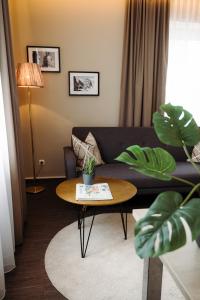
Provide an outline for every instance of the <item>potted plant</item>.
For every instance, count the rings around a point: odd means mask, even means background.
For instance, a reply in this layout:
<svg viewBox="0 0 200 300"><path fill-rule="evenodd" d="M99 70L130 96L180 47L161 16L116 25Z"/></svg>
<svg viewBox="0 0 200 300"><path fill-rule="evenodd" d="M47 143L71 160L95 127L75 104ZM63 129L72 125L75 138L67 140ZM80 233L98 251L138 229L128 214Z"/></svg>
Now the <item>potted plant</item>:
<svg viewBox="0 0 200 300"><path fill-rule="evenodd" d="M88 157L84 165L83 172L82 177L83 175L83 183L86 185L92 185L94 176L95 168L95 158L93 157Z"/></svg>
<svg viewBox="0 0 200 300"><path fill-rule="evenodd" d="M190 186L191 190L185 198L179 193L174 191L168 191L160 193L148 210L145 216L135 224L135 246L137 254L142 258L151 257L157 257L163 254L177 249L183 246L186 242L186 227L190 228L192 240L196 240L200 233L200 200L198 192L200 191L200 183L196 184L180 178L175 179L182 181ZM196 145L200 140L200 131L196 123L191 114L180 106L174 106L170 104L165 104L160 106L161 112L154 113L153 118L154 129L159 139L162 143L176 147L183 147L188 161L192 164L196 171L200 174L200 167L191 158L188 147ZM143 174L162 180L170 181L173 177L172 173L176 170L176 161L170 153L161 148L156 148L142 147L135 145L127 148L125 152L121 153L117 159L118 161L123 162L129 165L135 170Z"/></svg>

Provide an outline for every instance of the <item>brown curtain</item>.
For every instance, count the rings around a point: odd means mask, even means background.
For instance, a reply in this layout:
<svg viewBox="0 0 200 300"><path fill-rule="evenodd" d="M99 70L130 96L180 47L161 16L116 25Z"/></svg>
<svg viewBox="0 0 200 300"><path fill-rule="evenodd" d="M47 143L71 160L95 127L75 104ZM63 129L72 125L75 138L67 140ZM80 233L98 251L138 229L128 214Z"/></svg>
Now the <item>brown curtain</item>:
<svg viewBox="0 0 200 300"><path fill-rule="evenodd" d="M128 127L137 126L151 126L152 122L152 115L165 100L165 93L168 51L169 29L170 0L127 0L125 23L123 58L122 68L121 91L120 116L119 125Z"/></svg>
<svg viewBox="0 0 200 300"><path fill-rule="evenodd" d="M12 195L13 203L14 227L16 244L22 243L23 239L23 228L26 211L26 204L25 185L22 167L22 157L20 125L19 108L17 95L16 88L15 73L13 57L12 52L12 47L10 29L8 4L7 0L2 0L3 21L4 25L5 40L1 41L2 45L1 49L5 58L2 62L1 66L2 76L3 92L6 96L6 102L4 103L6 116L6 122L7 132L9 151L9 156L11 176Z"/></svg>

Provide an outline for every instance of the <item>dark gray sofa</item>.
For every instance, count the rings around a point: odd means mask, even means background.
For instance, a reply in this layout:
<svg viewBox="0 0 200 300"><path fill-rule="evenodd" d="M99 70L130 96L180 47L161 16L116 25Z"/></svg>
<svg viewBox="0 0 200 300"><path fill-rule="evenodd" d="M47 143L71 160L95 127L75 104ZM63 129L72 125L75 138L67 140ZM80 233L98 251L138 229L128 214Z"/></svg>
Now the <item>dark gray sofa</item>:
<svg viewBox="0 0 200 300"><path fill-rule="evenodd" d="M175 190L181 192L186 192L190 190L190 187L182 183L175 180L169 181L161 181L143 175L133 170L130 170L129 166L118 162L114 160L116 157L130 145L136 145L154 147L162 147L171 153L177 161L177 168L173 175L195 182L194 183L199 182L199 175L187 161L184 151L180 148L167 146L159 142L153 128L147 128L143 127L133 128L109 127L74 127L71 132L80 139L84 141L89 131L91 131L95 138L99 147L103 159L106 164L96 167L96 176L105 176L125 179L135 184L138 189L138 195L149 194L153 194L168 190ZM76 172L76 159L71 147L65 147L64 152L65 170L67 179L68 179L82 175Z"/></svg>

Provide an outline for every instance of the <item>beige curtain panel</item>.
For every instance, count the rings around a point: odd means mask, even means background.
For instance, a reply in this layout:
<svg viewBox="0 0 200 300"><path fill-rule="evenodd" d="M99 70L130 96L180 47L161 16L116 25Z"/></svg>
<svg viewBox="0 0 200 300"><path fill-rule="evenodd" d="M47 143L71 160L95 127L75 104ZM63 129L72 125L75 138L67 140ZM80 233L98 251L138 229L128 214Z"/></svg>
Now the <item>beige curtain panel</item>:
<svg viewBox="0 0 200 300"><path fill-rule="evenodd" d="M9 158L11 179L12 195L12 201L14 222L15 244L21 244L23 240L23 230L26 213L26 205L25 184L23 171L22 166L22 148L20 124L19 109L16 87L15 73L12 49L9 15L8 0L2 0L1 4L2 6L3 19L3 23L2 30L4 31L5 39L1 41L1 71L2 81L3 85L4 103L6 126L8 142Z"/></svg>
<svg viewBox="0 0 200 300"><path fill-rule="evenodd" d="M137 126L151 126L153 114L165 100L165 92L168 54L169 27L170 9L170 5L169 0L127 0L127 4L125 20L124 46L123 53L121 88L121 95L120 112L119 125L128 127Z"/></svg>

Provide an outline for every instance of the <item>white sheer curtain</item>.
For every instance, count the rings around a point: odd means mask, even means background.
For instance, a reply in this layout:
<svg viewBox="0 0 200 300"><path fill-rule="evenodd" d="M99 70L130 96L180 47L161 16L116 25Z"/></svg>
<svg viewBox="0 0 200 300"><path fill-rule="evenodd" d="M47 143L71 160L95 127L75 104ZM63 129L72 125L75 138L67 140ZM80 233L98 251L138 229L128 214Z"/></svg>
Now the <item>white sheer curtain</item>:
<svg viewBox="0 0 200 300"><path fill-rule="evenodd" d="M192 113L199 125L200 125L200 108L199 104L200 100L200 0L171 0L170 30L169 33L169 50L168 67L166 93L166 102L170 102L175 105L181 105Z"/></svg>
<svg viewBox="0 0 200 300"><path fill-rule="evenodd" d="M0 299L3 299L5 292L4 276L4 272L8 272L12 270L15 266L14 257L14 252L13 229L12 204L11 188L10 181L10 175L8 155L7 140L5 127L5 123L3 105L3 98L1 84L1 79L0 81L0 138L1 142L0 151L0 208Z"/></svg>
<svg viewBox="0 0 200 300"><path fill-rule="evenodd" d="M6 52L4 30L3 22L2 9L0 4L0 68L0 143L1 141L0 150L0 300L5 296L5 284L4 273L11 271L15 267L14 254L14 245L13 222L13 217L11 185L10 170L8 148L7 134L6 129L5 116L4 105L5 101L9 101L9 80L5 78L6 74L2 71L2 65L6 65ZM4 85L2 88L2 74L4 77ZM5 87L5 82L8 84Z"/></svg>

